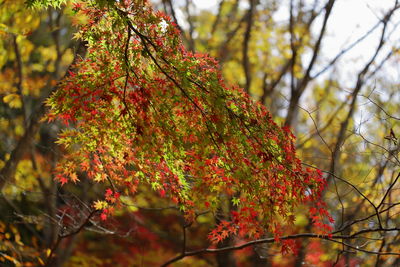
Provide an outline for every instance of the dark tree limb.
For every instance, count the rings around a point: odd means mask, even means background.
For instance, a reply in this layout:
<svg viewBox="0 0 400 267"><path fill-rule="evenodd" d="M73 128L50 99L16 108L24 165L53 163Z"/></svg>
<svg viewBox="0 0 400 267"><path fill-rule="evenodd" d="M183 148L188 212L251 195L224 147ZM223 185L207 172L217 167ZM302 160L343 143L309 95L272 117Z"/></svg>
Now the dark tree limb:
<svg viewBox="0 0 400 267"><path fill-rule="evenodd" d="M15 171L16 173L17 166L20 161L25 153L29 152L35 136L39 129L41 124L40 120L46 112L46 104L43 102L32 114L30 120L29 125L26 129L25 133L18 142L16 146L12 152L9 159L1 170L0 173L0 192L6 184L7 183L14 179ZM81 41L78 46L74 59L63 78L64 79L70 76L70 73L74 72L75 65L79 60L85 56L86 52L86 42ZM56 91L60 85L58 83L51 91L51 93Z"/></svg>
<svg viewBox="0 0 400 267"><path fill-rule="evenodd" d="M321 44L326 32L327 24L329 18L335 2L337 0L329 0L325 7L325 14L323 19L323 23L320 30L317 40L312 49L312 57L307 67L304 75L302 79L298 83L295 89L296 90L292 90L289 105L288 111L285 120L285 125L292 125L296 116L298 103L304 91L311 79L311 72L313 68L320 53Z"/></svg>
<svg viewBox="0 0 400 267"><path fill-rule="evenodd" d="M189 25L188 40L188 49L191 51L195 51L195 44L193 36L194 32L194 29L193 18L191 14L190 7L192 4L192 0L186 0L185 4L185 8L187 15L187 20Z"/></svg>
<svg viewBox="0 0 400 267"><path fill-rule="evenodd" d="M370 254L381 255L391 255L400 256L400 253L396 252L377 251L373 251L364 249L350 245L338 240L351 240L358 236L361 232L361 231L348 235L334 235L330 236L326 235L322 235L311 233L306 233L283 236L280 240L310 239L319 239L342 244L355 250L366 253ZM186 252L175 257L162 264L161 267L165 267L186 257L199 255L200 254L209 254L222 253L228 251L240 250L245 248L251 246L262 244L269 244L276 243L276 239L273 237L271 238L260 239L256 240L247 242L241 245L236 245L220 248L208 248L191 251ZM393 232L400 231L400 228L388 228L386 229L369 229L369 231L362 231L364 233L368 232L369 233L378 231Z"/></svg>
<svg viewBox="0 0 400 267"><path fill-rule="evenodd" d="M251 67L249 53L249 45L251 37L252 30L254 22L254 18L256 9L256 6L258 2L258 0L249 0L250 8L249 6L248 14L246 20L246 27L243 40L242 62L243 68L245 75L246 81L244 86L244 90L248 93L250 93L251 82L252 80Z"/></svg>

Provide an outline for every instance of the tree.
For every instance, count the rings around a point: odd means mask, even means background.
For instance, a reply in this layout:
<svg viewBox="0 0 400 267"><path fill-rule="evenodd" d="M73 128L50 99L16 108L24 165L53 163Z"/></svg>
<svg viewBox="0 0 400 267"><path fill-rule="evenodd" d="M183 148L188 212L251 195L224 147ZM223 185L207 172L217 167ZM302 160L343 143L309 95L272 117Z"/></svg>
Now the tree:
<svg viewBox="0 0 400 267"><path fill-rule="evenodd" d="M390 62L396 62L398 48L393 34L397 32L396 27L391 27L399 8L397 0L385 9L375 8L369 21L376 17L376 23L363 32L353 36L334 54L323 49L332 28L337 27L331 20L339 1L220 1L215 14L207 10L191 15L193 25L198 25L191 31L196 33L195 49L206 51L220 59L224 75L229 82L238 81L244 87L251 81L249 92L253 97L269 107L274 118L289 124L300 137L297 146L303 157L324 170L329 182L324 194L329 205L328 209L336 220L336 227L348 233L362 229L370 229L372 225L380 225L378 217L366 224L363 218L371 219L371 210L384 210L397 202L393 199L387 202L381 198L392 194L398 171L397 151L398 147L389 141L389 131L398 125L398 117L392 105L398 105L398 93L392 92L392 85L398 82L397 78L392 78ZM353 256L351 247L338 247L338 261L353 259L372 265L384 263L376 255ZM345 57L365 42L372 42L377 45L356 64L354 59ZM392 250L391 245L386 246L386 242L369 242L368 251ZM293 264L301 264L307 257L307 240ZM386 210L384 217L395 225L392 213ZM344 63L353 66L348 72L340 71ZM367 237L386 239L386 234L375 234ZM172 9L180 9L177 3L166 10L173 15ZM335 258L337 254L326 251L324 255ZM391 264L395 257L387 259L386 264ZM392 101L381 101L390 95ZM243 62L249 56L250 64ZM187 31L183 35L189 36L191 32ZM395 238L388 243L396 243ZM286 14L286 19L281 17Z"/></svg>
<svg viewBox="0 0 400 267"><path fill-rule="evenodd" d="M373 57L358 75L357 84L351 95L348 112L337 111L343 121L338 132L333 132L332 160L326 175L309 164L302 164L295 152L295 138L288 126L299 127L298 101L315 76L311 76L320 48L326 25L335 1L328 1L323 8L324 17L321 31L312 47L313 55L307 67L303 67L300 55L313 39L296 31L306 31L311 36L310 26L320 13L304 14L301 4L296 12L293 0L290 6L290 45L282 48L291 51L291 56L283 66L281 74L265 71L262 102L255 103L249 96L254 87L250 49L260 2L252 1L235 31L239 31L244 23L241 63L245 79L244 91L234 86L227 86L214 59L205 54L195 53L196 47L195 26L189 22L189 33L180 32L167 15L155 10L146 1L98 1L94 2L76 2L58 9L66 1L30 1L31 5L42 8L53 5L48 11L49 23L56 53L53 72L49 85L53 84L52 94L45 104L51 109L46 116L48 122L60 120L63 124L53 123L63 129L57 142L62 148L48 144L49 129L42 130L38 146L29 149L40 125L39 119L46 109L42 104L20 135L1 172L1 187L5 190L21 185L20 171L27 170L24 180L33 181L27 175L37 177L40 188L46 205L45 216L40 215L38 203L13 192L12 199L3 198L25 225L17 229L13 223L2 226L3 240L7 240L2 259L13 263L32 262L44 265L105 265L111 257L124 266L144 262L148 265L162 264L167 265L197 255L199 267L209 264L205 253L215 253L220 266L248 261L250 251L243 250L242 255L225 253L253 246L260 255L271 252L272 247L265 248L263 244L277 243L282 253L300 251L297 262L306 259L311 262L320 256L306 251L319 242L307 244L297 240L312 238L341 244L343 248L336 261L340 263L340 254L345 253L347 262L351 262L348 251L357 250L378 255L376 264L385 261L385 256L398 255L393 248L397 241L389 234L399 230L390 215L397 205L392 193L399 176L392 175L381 199L365 191L358 184L339 177L337 164L342 154L341 149L346 139L346 131L354 116L356 99L385 40L388 23L398 4L384 16L381 41ZM10 92L4 98L5 108L21 108L27 122L25 99L29 99L21 89L23 77L47 77L44 69L24 75L30 66L44 64L31 55L24 62L19 54L17 36L14 36L14 56L4 66L4 70L16 68L18 76L16 82L17 94ZM275 123L263 104L288 73L290 78L291 90L290 104L283 128ZM338 219L336 226L321 198L335 195L325 189L328 180L337 191L350 189L346 198L356 195L357 209L365 209L358 218L337 212L330 206ZM63 11L79 29L73 37L79 41L74 58L64 77L60 79L63 55L74 43L64 47L60 43ZM108 240L114 244L111 249L92 241L97 237L89 232L79 241L76 235L84 230L113 235ZM365 249L358 246L363 237L374 238L375 232L383 235L379 251L374 250L375 243ZM397 159L398 146L388 151L387 162L379 167L381 177L389 162ZM326 144L317 123L316 132L299 144L305 146L318 137ZM222 1L211 32L215 33L220 22L225 3ZM59 148L58 157L40 150L40 146ZM22 240L19 231L30 231L37 241ZM234 3L228 21L241 9ZM367 96L370 101L393 119L386 109ZM89 243L98 252L94 258L87 250ZM172 2L164 1L165 5L175 18ZM338 192L335 198L344 210L343 197ZM387 139L397 145L393 129ZM185 9L189 18L193 18L188 1ZM227 52L227 40L217 50ZM32 203L26 211L20 210L26 201ZM207 249L206 235L215 246ZM310 220L300 214L306 207ZM180 35L187 41L188 51L180 40ZM139 255L127 257L125 251L132 251ZM327 81L326 88L334 87L335 81ZM20 246L17 254L12 248L16 242ZM15 116L22 116L14 111L5 111ZM78 246L70 257L74 243ZM172 234L164 234L169 226ZM152 251L162 255L154 258ZM8 28L5 35L13 35ZM53 180L60 182L60 190ZM111 251L115 247L123 251ZM324 88L314 86L316 91ZM366 203L374 209L368 210Z"/></svg>

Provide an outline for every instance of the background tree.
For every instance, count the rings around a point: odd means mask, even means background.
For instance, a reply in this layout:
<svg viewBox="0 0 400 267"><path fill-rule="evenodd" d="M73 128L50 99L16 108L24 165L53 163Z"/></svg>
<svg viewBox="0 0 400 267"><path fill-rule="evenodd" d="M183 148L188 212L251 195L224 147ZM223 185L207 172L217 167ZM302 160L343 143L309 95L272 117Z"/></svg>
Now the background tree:
<svg viewBox="0 0 400 267"><path fill-rule="evenodd" d="M246 214L243 195L228 174L213 176L214 182L204 192L198 191L194 205L188 202L190 192L180 191L183 179L192 186L186 165L188 158L175 158L177 152L190 148L198 135L204 147L210 146L208 153L203 154L209 165L199 177L207 177L207 173L221 173L226 166L213 156L223 154L229 140L236 140L242 133L232 134L232 129L241 125L250 127L250 133L276 132L279 140L287 136L266 117L260 117L250 103L246 112L240 113L239 103L249 103L246 97L223 86L214 75L216 67L210 57L174 57L183 49L165 35L163 16L158 13L150 23L131 18L125 12L140 12L143 7L114 9L113 1L98 1L96 8L90 9L83 3L62 5L62 1L29 1L35 6L52 5L45 10L28 9L22 1L1 1L2 67L2 155L1 184L2 191L1 258L4 264L80 265L99 266L116 263L122 266L140 264L150 266L174 261L201 266L267 265L334 264L396 265L398 260L398 200L394 192L397 188L399 143L397 139L399 94L396 86L399 78L391 76L388 66L395 65L398 55L395 41L397 1L388 9L377 15L377 24L334 56L322 53L336 1L248 1L219 1L218 12L198 11L192 1L185 1L182 5L166 0L154 5L164 10L176 21L188 51L205 51L218 59L223 76L229 85L239 83L254 99L267 106L275 120L294 129L298 136L297 150L305 165L314 165L322 169L329 184L322 194L335 221L333 236L318 236L309 219L296 208L292 212L296 220L274 236L288 241L276 246L272 228L251 238L231 237L209 249L208 234L213 239L219 239L235 229L224 222L234 219L231 214ZM186 131L169 146L157 150L143 138L141 150L148 155L163 155L165 161L155 177L150 164L138 174L140 182L117 179L137 172L137 163L147 165L122 140L129 140L121 134L116 141L112 136L123 128L127 136L132 133L151 137L151 126L159 125L156 135L168 140L174 129L192 129L164 111L174 105L160 97L146 103L148 91L135 95L139 80L147 91L164 83L171 93L180 88L189 95L178 101L201 112L217 115L203 122L202 135ZM343 56L379 31L376 49L366 56L364 65L345 79L338 70ZM249 160L249 190L255 187L257 165L260 159L278 158L278 153L267 139L259 146L267 151ZM39 121L45 111L43 101L51 91L56 92L50 102L68 125L57 123L47 124ZM54 144L55 136L63 128L62 143L84 148L67 163L66 150ZM121 113L107 113L105 107L115 104L115 95L120 95ZM281 256L282 247L299 251L297 256ZM89 41L71 41L72 32L78 32L71 25L83 27L83 35L75 35L75 39ZM136 114L148 114L153 108L156 120L144 119ZM225 190L227 182L232 192L222 195L213 191ZM227 99L238 99L235 105L224 108ZM111 95L92 90L106 86ZM111 119L119 125L110 129L105 119ZM275 15L284 10L288 16L282 21ZM100 19L104 14L114 22L110 25ZM225 111L239 118L234 125ZM74 92L87 94L74 102ZM56 180L62 183L79 180L79 184L69 183L61 187ZM196 112L185 110L195 122ZM237 163L245 165L244 157L237 156ZM154 177L149 185L142 185L149 177ZM73 118L89 124L74 124ZM71 129L71 123L86 134ZM198 74L210 67L207 76ZM92 97L89 102L83 102L88 93ZM179 208L186 207L186 219ZM150 83L161 72L154 85ZM204 90L199 97L196 88ZM91 66L85 57L94 62Z"/></svg>

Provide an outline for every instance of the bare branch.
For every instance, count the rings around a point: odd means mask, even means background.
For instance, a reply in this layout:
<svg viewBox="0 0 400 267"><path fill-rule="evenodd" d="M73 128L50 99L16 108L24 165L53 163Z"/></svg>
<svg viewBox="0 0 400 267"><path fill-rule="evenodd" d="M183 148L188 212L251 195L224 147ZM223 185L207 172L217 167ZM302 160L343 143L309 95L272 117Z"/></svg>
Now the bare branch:
<svg viewBox="0 0 400 267"><path fill-rule="evenodd" d="M353 246L339 241L339 239L346 240L350 240L355 238L359 233L359 231L351 235L336 235L330 236L326 235L322 235L311 233L306 233L290 235L280 237L280 240L306 239L320 239L342 244L342 243L349 247L358 251L371 254L382 255L400 255L400 253L392 252L386 252L372 251L359 248ZM259 240L250 241L240 245L237 245L220 248L209 248L186 252L185 254L181 254L171 259L162 265L160 266L165 267L186 257L193 256L201 254L212 253L212 254L225 252L227 251L240 250L250 246L261 244L276 243L276 240L273 236L272 238L258 239ZM400 231L400 228L391 228L389 229L370 229L369 231L363 230L362 233L380 231L385 231L389 232L396 231Z"/></svg>

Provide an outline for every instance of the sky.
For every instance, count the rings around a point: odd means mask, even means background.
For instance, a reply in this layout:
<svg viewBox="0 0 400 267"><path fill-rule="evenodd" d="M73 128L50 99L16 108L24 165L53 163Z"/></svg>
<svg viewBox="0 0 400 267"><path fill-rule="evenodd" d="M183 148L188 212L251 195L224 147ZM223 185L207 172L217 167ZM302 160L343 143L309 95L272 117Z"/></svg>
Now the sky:
<svg viewBox="0 0 400 267"><path fill-rule="evenodd" d="M324 39L322 46L322 53L324 56L321 60L328 62L330 58L334 57L339 51L359 38L377 23L384 13L394 5L394 0L337 0L335 4L330 18L328 22L327 38ZM355 71L361 69L367 60L372 57L374 50L378 44L380 36L380 28L377 28L369 37L351 50L341 62L343 67L341 71L345 77L351 83L353 79ZM217 10L218 6L219 0L192 0L196 7L195 8ZM391 37L392 43L399 45L400 35L400 30ZM288 19L288 10L283 9L277 13L284 19ZM397 16L394 23L389 26L393 28L395 23L400 22L400 17ZM399 72L393 69L390 74L399 76ZM287 8L289 0L282 0L286 6ZM319 29L320 24L316 23L316 29ZM350 76L346 77L346 73Z"/></svg>

